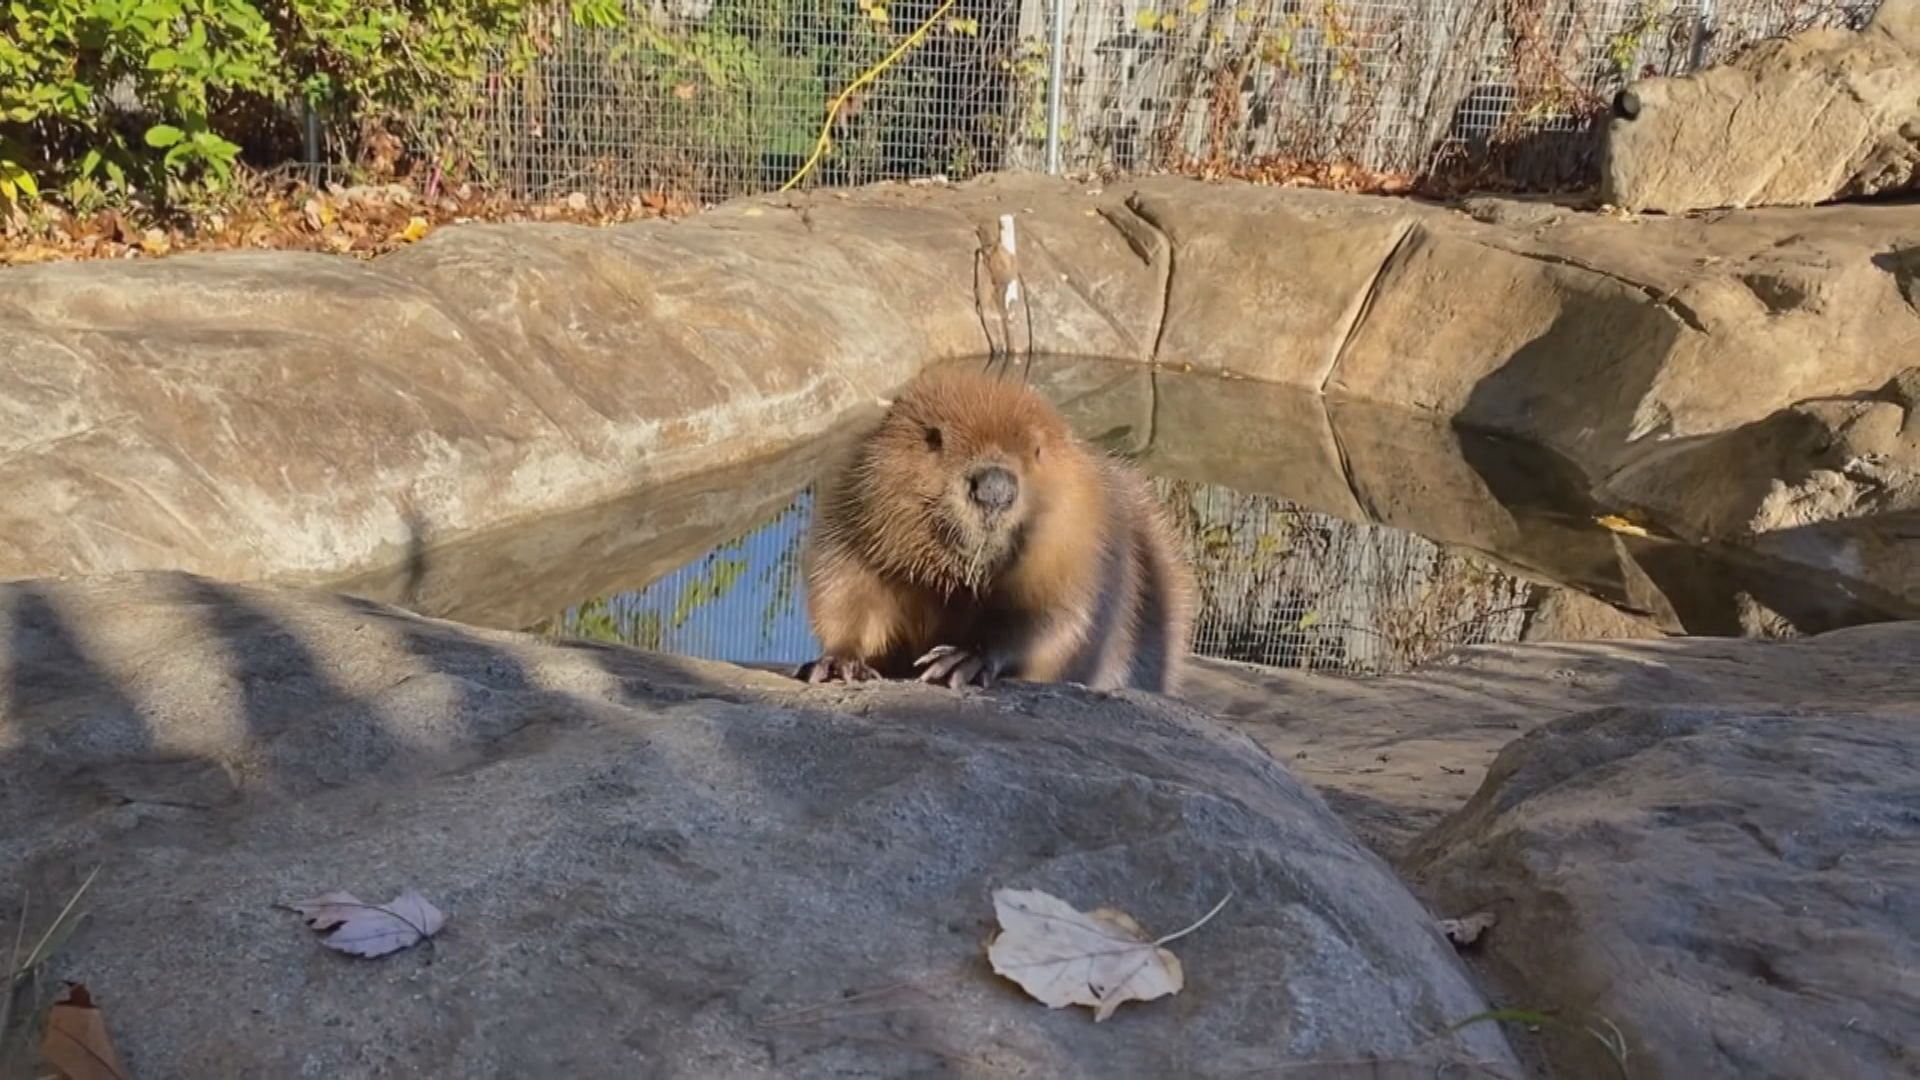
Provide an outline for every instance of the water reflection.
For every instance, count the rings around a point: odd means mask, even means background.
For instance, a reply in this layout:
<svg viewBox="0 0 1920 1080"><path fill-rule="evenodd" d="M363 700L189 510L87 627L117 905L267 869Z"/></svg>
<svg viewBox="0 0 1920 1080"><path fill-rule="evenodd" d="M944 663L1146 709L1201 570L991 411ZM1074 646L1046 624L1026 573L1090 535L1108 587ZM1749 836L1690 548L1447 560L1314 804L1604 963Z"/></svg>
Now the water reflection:
<svg viewBox="0 0 1920 1080"><path fill-rule="evenodd" d="M1202 603L1192 645L1201 655L1347 674L1403 671L1458 645L1519 639L1535 586L1479 561L1448 551L1407 531L1355 524L1269 496L1242 494L1217 485L1157 477L1153 487L1185 538L1201 585ZM800 554L813 504L809 489L769 522L715 548L646 587L590 600L536 626L540 632L739 663L796 664L817 654L819 647L808 626Z"/></svg>
<svg viewBox="0 0 1920 1080"><path fill-rule="evenodd" d="M1638 630L1713 635L1812 633L1859 623L1920 616L1911 600L1870 580L1812 570L1809 558L1783 559L1754 547L1691 543L1630 507L1607 506L1579 465L1546 447L1461 429L1441 417L1261 383L1092 359L1041 356L1001 364L1054 400L1082 436L1141 465L1182 524L1202 578L1205 604L1194 644L1204 654L1331 671L1396 671L1460 644L1512 640L1527 633L1529 610L1553 588L1569 589L1627 613ZM813 654L797 560L811 506L806 491L823 465L864 425L851 418L827 439L662 486L636 476L634 491L614 502L437 545L429 530L396 554L394 567L335 587L461 621L618 641L654 649L749 663L793 663ZM1646 531L1612 532L1599 521L1621 513L1647 524ZM1887 527L1877 519L1847 524L1855 532Z"/></svg>
<svg viewBox="0 0 1920 1080"><path fill-rule="evenodd" d="M533 627L537 632L631 645L645 649L743 663L798 663L817 654L817 643L808 625L800 555L812 507L811 490L803 491L772 520L738 538L722 544L648 586L590 600Z"/></svg>
<svg viewBox="0 0 1920 1080"><path fill-rule="evenodd" d="M1352 674L1402 672L1460 645L1519 640L1537 587L1486 563L1445 549L1408 531L1345 521L1271 496L1249 495L1216 485L1156 478L1154 487L1186 539L1200 585L1202 602L1192 645L1198 654L1267 665Z"/></svg>

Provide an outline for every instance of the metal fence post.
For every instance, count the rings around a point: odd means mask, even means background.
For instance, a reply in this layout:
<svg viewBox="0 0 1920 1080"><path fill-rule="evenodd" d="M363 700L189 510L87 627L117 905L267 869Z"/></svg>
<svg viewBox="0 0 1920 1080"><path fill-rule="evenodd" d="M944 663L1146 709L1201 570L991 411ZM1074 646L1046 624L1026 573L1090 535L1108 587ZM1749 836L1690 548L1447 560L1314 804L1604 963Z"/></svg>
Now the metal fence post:
<svg viewBox="0 0 1920 1080"><path fill-rule="evenodd" d="M1045 143L1047 172L1056 175L1062 171L1061 124L1066 11L1065 0L1050 0L1051 18L1051 38L1049 51Z"/></svg>
<svg viewBox="0 0 1920 1080"><path fill-rule="evenodd" d="M1695 21L1694 30L1690 44L1688 62L1688 72L1698 71L1704 64L1709 39L1714 31L1715 9L1714 0L1701 0Z"/></svg>

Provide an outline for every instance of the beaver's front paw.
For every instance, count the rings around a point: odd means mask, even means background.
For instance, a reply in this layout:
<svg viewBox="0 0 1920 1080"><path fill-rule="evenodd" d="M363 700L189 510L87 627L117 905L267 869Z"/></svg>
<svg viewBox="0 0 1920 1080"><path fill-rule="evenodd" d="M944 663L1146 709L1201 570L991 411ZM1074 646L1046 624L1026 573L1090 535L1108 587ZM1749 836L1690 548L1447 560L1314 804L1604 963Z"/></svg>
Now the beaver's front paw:
<svg viewBox="0 0 1920 1080"><path fill-rule="evenodd" d="M988 658L975 652L954 646L943 645L934 648L915 662L915 667L926 667L919 677L921 681L933 684L943 684L956 688L971 684L985 688L993 685L1000 673L996 665Z"/></svg>
<svg viewBox="0 0 1920 1080"><path fill-rule="evenodd" d="M875 669L862 660L823 655L819 658L801 665L794 673L794 677L816 684L838 681L850 683L876 680L881 677Z"/></svg>

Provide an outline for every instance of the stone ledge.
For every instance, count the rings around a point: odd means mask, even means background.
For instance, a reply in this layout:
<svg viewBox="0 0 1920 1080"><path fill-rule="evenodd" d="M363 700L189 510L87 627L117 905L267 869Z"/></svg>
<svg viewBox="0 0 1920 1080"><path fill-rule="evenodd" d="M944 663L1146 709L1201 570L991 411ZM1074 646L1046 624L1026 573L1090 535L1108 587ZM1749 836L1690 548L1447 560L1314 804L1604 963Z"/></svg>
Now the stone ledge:
<svg viewBox="0 0 1920 1080"><path fill-rule="evenodd" d="M1683 540L1765 545L1783 527L1797 532L1768 551L1920 605L1920 572L1878 523L1915 510L1916 426L1872 424L1870 475L1786 440L1741 435L1799 421L1809 402L1848 400L1896 384L1920 343L1907 250L1920 250L1920 209L1886 206L1733 214L1713 223L1550 212L1503 219L1408 201L1160 178L1095 187L1048 179L997 177L951 188L884 185L848 193L745 199L692 219L593 229L559 225L457 226L370 265L306 254L227 254L11 269L0 309L0 579L168 567L234 580L322 583L381 579L417 550L682 485L828 437L923 364L1005 347L1236 373L1350 405L1405 410L1527 443L1564 462L1608 505ZM1002 312L988 251L1003 212L1016 216L1024 301ZM1736 436L1747 440L1738 484L1703 466L1682 486L1665 481L1679 462L1711 463ZM1322 507L1351 513L1379 500L1329 476ZM1783 513L1776 486L1807 494Z"/></svg>

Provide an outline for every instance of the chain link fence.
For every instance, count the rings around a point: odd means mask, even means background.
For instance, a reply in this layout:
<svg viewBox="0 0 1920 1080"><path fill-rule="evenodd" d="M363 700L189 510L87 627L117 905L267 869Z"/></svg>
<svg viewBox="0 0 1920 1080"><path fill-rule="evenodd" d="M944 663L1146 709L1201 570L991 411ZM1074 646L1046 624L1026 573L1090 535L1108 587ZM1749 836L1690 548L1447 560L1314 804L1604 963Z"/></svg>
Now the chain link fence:
<svg viewBox="0 0 1920 1080"><path fill-rule="evenodd" d="M1682 72L1765 36L1821 25L1861 26L1876 0L605 0L603 18L584 22L564 3L538 13L522 48L493 67L469 111L441 123L460 165L519 195L668 193L710 200L779 188L797 175L826 136L831 146L803 182L830 186L939 175L958 179L993 170L1139 171L1234 167L1280 158L1417 174L1497 164L1525 182L1590 179L1598 120L1622 81L1645 74Z"/></svg>
<svg viewBox="0 0 1920 1080"><path fill-rule="evenodd" d="M1202 596L1191 647L1201 655L1267 665L1354 675L1408 671L1460 646L1520 640L1535 597L1535 585L1400 529L1349 522L1268 496L1243 494L1223 487L1157 479L1155 489L1186 540Z"/></svg>
<svg viewBox="0 0 1920 1080"><path fill-rule="evenodd" d="M1449 168L1503 170L1507 178L1540 186L1592 179L1599 120L1625 80L1722 61L1750 41L1816 26L1863 26L1877 0L603 0L597 19L579 20L578 5L558 4L536 16L515 62L495 65L469 112L442 120L463 165L506 192L540 198L574 192L630 198L662 193L708 201L780 188L1009 171L1224 170L1280 159L1432 176ZM1458 645L1519 639L1535 594L1531 585L1405 532L1344 522L1279 500L1158 480L1160 494L1187 536L1204 592L1193 644L1200 654L1354 675L1405 670ZM795 663L815 652L797 560L811 501L803 492L780 518L648 587L573 608L540 629L730 661Z"/></svg>

